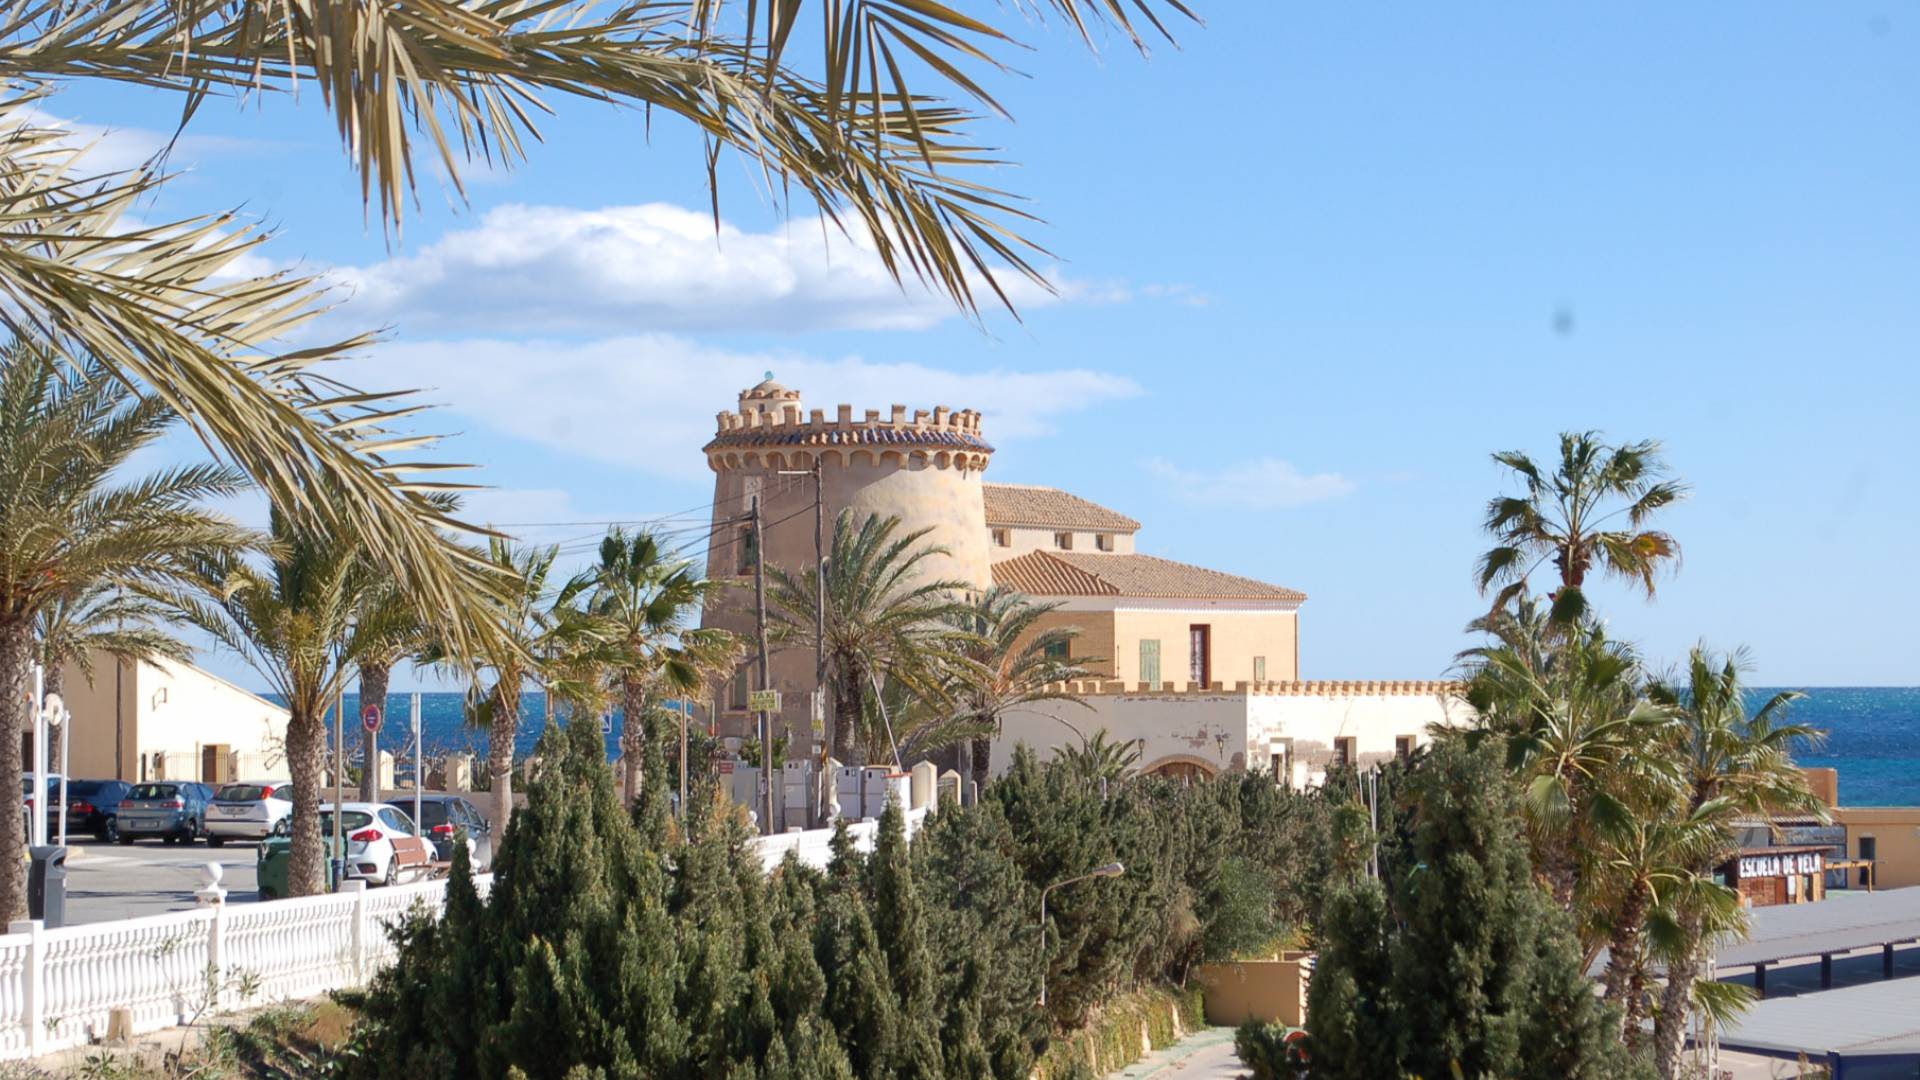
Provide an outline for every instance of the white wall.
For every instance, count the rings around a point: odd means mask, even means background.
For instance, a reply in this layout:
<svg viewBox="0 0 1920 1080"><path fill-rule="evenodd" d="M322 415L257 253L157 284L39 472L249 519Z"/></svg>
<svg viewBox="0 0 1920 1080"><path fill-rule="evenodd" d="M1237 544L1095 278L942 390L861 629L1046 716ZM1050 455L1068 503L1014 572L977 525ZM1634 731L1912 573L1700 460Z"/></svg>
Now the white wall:
<svg viewBox="0 0 1920 1080"><path fill-rule="evenodd" d="M1430 725L1468 723L1472 713L1438 684L1375 684L1359 684L1369 690L1265 693L1239 692L1121 693L1086 696L1086 707L1062 701L1036 703L1006 715L1002 737L995 741L990 769L997 774L1009 766L1015 745L1025 743L1045 761L1055 748L1073 746L1103 728L1111 741L1142 740L1141 768L1148 769L1179 762L1201 765L1214 772L1267 768L1280 739L1293 740L1292 784L1302 785L1323 779L1339 738L1352 738L1355 756L1361 765L1393 756L1398 736L1411 736L1423 746ZM1399 692L1371 689L1395 685L1413 687ZM1306 684L1336 688L1341 684Z"/></svg>
<svg viewBox="0 0 1920 1080"><path fill-rule="evenodd" d="M139 753L149 756L166 755L168 777L199 779L202 747L219 744L243 755L243 770L267 769L272 775L286 775L286 764L279 759L289 714L279 706L190 665L164 661L139 665L133 703ZM181 768L188 770L185 776L178 775Z"/></svg>

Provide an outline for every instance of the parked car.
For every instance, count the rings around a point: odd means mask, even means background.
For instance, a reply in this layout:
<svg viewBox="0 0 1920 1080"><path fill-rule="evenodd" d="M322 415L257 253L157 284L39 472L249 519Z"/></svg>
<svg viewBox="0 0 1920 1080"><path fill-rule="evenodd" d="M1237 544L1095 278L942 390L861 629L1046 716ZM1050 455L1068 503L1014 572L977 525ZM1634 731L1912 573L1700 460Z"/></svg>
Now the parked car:
<svg viewBox="0 0 1920 1080"><path fill-rule="evenodd" d="M473 873L490 871L493 852L491 826L484 814L468 800L458 795L442 794L422 794L420 802L420 824L434 849L434 857L441 862L451 862L455 841L464 837ZM413 798L402 797L390 800L388 804L411 816L413 809Z"/></svg>
<svg viewBox="0 0 1920 1080"><path fill-rule="evenodd" d="M260 780L229 784L218 790L207 812L206 829L208 842L211 847L220 847L228 840L263 840L269 836L278 822L292 814L291 783L275 780Z"/></svg>
<svg viewBox="0 0 1920 1080"><path fill-rule="evenodd" d="M383 886L423 879L431 872L432 849L405 812L386 804L353 802L342 805L341 826L345 847L345 877ZM274 834L261 844L256 870L262 899L286 896L291 843L292 817L288 817L276 826ZM334 827L332 805L322 806L320 822L323 850L331 850Z"/></svg>
<svg viewBox="0 0 1920 1080"><path fill-rule="evenodd" d="M143 837L161 837L166 843L192 842L205 834L207 810L213 793L207 785L188 781L159 781L135 784L120 804L118 811L118 839L121 844L130 844Z"/></svg>
<svg viewBox="0 0 1920 1080"><path fill-rule="evenodd" d="M97 780L69 780L65 812L68 838L88 833L100 841L111 842L118 840L118 808L133 786L127 782L113 779Z"/></svg>

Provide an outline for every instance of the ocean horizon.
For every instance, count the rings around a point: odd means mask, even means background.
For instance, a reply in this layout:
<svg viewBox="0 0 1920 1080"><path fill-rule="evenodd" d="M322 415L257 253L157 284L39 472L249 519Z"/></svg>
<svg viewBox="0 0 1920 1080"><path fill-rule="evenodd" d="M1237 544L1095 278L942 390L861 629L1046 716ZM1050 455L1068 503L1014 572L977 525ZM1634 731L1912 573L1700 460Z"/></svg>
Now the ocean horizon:
<svg viewBox="0 0 1920 1080"><path fill-rule="evenodd" d="M1920 806L1920 687L1754 687L1748 693L1756 705L1782 689L1797 689L1807 696L1792 707L1791 718L1827 732L1822 744L1803 747L1795 757L1804 766L1837 768L1842 806ZM463 750L483 759L489 746L487 733L463 723L463 694L454 690L421 693L424 752L430 757ZM515 756L531 754L544 726L545 696L532 691L522 698L522 719ZM408 744L409 693L390 694L381 746L392 753ZM358 694L346 695L349 754L358 757ZM614 755L624 718L616 711L606 741L608 755Z"/></svg>

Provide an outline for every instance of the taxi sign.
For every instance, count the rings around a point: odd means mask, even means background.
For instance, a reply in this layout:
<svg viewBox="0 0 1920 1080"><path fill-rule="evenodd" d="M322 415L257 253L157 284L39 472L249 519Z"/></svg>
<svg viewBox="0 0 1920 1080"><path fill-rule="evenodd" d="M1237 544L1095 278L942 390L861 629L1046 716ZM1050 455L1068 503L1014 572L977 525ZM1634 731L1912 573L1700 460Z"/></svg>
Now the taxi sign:
<svg viewBox="0 0 1920 1080"><path fill-rule="evenodd" d="M781 710L781 699L780 692L776 690L756 690L749 693L749 710L755 712L776 712Z"/></svg>

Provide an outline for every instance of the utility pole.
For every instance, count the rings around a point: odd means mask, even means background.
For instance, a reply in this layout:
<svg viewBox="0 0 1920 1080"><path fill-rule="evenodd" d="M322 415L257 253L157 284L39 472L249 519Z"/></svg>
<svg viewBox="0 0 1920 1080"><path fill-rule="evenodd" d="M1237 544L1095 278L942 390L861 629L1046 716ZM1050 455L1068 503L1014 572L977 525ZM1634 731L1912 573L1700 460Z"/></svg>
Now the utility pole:
<svg viewBox="0 0 1920 1080"><path fill-rule="evenodd" d="M752 497L751 510L759 687L763 691L771 689L764 573L764 536L760 497L757 493ZM773 831L773 786L771 780L773 757L772 714L763 709L760 713L761 764L759 781L761 796L760 802L762 832L770 835Z"/></svg>
<svg viewBox="0 0 1920 1080"><path fill-rule="evenodd" d="M833 719L828 708L826 680L826 654L824 636L827 583L827 566L825 555L824 491L821 458L816 454L812 468L815 491L816 600L816 671L814 708L818 709L822 722L823 749L819 755L821 779L827 781L827 762L832 759Z"/></svg>
<svg viewBox="0 0 1920 1080"><path fill-rule="evenodd" d="M827 578L823 476L821 460L817 456L809 470L784 470L779 475L808 475L812 478L815 494L814 536L816 551L816 678L811 707L818 710L821 723L820 746L816 748L820 774L816 786L819 797L813 811L824 815L826 802L824 785L828 778L827 761L831 759L833 722L826 698L826 654L824 638Z"/></svg>

